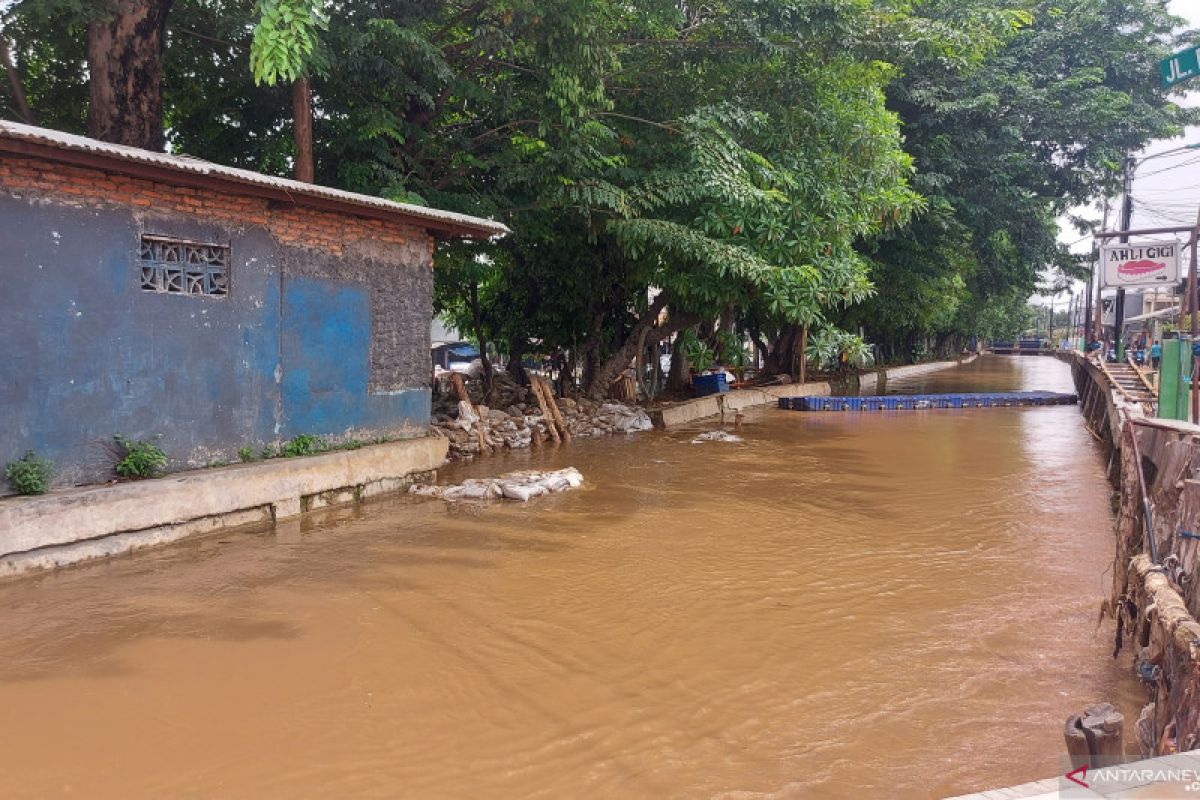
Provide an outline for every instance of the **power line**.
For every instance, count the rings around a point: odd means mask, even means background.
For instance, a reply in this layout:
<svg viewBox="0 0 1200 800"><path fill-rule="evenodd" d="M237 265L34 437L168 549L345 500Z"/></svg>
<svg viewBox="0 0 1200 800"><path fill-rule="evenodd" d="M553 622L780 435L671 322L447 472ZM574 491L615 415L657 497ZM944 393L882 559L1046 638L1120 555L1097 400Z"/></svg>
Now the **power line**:
<svg viewBox="0 0 1200 800"><path fill-rule="evenodd" d="M1161 188L1149 188L1139 189L1139 193L1146 194L1175 194L1182 191L1192 190L1200 188L1200 183L1195 183L1182 186L1176 186Z"/></svg>
<svg viewBox="0 0 1200 800"><path fill-rule="evenodd" d="M1183 225L1187 225L1194 222L1194 219L1190 219L1183 216L1178 212L1166 209L1159 208L1150 204L1143 203L1139 206L1135 206L1135 212L1142 212L1155 219Z"/></svg>
<svg viewBox="0 0 1200 800"><path fill-rule="evenodd" d="M1145 178L1160 174L1192 165L1200 161L1200 156L1195 156L1190 159L1181 163L1162 168L1151 172L1143 174L1137 177Z"/></svg>

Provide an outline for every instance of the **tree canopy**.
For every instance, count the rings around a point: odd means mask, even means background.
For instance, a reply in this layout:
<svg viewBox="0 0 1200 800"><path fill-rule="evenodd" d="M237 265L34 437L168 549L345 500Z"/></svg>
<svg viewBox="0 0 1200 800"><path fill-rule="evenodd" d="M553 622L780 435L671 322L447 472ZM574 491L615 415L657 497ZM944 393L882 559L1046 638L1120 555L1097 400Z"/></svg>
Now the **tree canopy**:
<svg viewBox="0 0 1200 800"><path fill-rule="evenodd" d="M609 0L341 0L131 0L118 8L105 0L18 0L0 19L12 58L8 72L40 123L81 132L104 98L84 88L100 56L96 31L139 8L162 15L161 108L138 107L159 119L169 149L228 164L284 175L293 166L293 103L285 84L303 76L311 97L315 180L325 185L499 218L515 231L505 240L444 245L437 266L437 306L461 327L510 356L560 350L582 368L587 388L597 394L639 353L678 331L734 359L743 334L753 340L774 372L866 353L860 329L891 358L910 358L919 346L952 346L963 336L980 332L1035 289L1043 268L1079 269L1056 242L1056 216L1113 188L1123 156L1153 138L1174 135L1192 118L1157 87L1156 63L1174 45L1175 20L1160 0L1011 0L1001 6L979 0L718 0L701 5L673 0L616 3ZM25 118L17 92L0 93L0 114Z"/></svg>

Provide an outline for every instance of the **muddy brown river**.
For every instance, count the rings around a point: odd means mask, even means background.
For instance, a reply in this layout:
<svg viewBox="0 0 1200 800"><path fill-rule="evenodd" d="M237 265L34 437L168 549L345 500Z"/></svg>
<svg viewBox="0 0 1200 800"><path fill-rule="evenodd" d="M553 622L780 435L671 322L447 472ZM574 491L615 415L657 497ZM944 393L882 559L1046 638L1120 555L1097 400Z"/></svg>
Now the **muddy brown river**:
<svg viewBox="0 0 1200 800"><path fill-rule="evenodd" d="M444 480L516 468L578 466L588 481L579 492L479 509L401 497L313 517L272 531L226 534L0 586L0 798L927 798L1043 778L1059 773L1063 719L1092 701L1119 700L1131 730L1140 690L1110 656L1112 625L1096 626L1112 551L1104 461L1074 407L854 414L759 411L748 414L742 444L690 442L715 422L448 468ZM910 383L907 390L1071 390L1068 367L1052 358L991 358Z"/></svg>

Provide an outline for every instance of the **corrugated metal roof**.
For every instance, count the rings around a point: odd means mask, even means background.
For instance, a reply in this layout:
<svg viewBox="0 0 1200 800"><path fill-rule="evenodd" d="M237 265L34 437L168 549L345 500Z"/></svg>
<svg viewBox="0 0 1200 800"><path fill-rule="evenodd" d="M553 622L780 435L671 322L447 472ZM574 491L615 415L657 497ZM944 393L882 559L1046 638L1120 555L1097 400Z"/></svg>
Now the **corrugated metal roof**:
<svg viewBox="0 0 1200 800"><path fill-rule="evenodd" d="M193 157L161 153L128 146L114 144L49 129L0 120L0 138L26 142L60 150L87 153L118 161L140 164L193 175L200 175L273 190L295 196L298 201L310 197L393 213L409 222L424 220L434 229L457 229L485 237L505 235L510 232L506 225L492 220L384 199L220 165Z"/></svg>

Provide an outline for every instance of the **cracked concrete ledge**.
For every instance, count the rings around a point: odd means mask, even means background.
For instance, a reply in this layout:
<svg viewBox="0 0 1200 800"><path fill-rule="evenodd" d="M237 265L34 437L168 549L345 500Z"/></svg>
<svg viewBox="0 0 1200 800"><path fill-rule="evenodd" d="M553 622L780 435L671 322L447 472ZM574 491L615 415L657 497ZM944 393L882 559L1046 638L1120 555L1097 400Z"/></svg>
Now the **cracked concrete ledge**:
<svg viewBox="0 0 1200 800"><path fill-rule="evenodd" d="M780 397L801 396L828 396L831 392L831 385L827 382L810 382L806 383L790 383L746 389L738 389L726 393L710 395L650 410L649 415L657 428L671 428L697 420L747 408L775 404ZM876 390L881 375L885 375L887 380L938 371L971 363L978 356L970 356L960 360L936 362L889 368L860 376L860 392L869 393Z"/></svg>
<svg viewBox="0 0 1200 800"><path fill-rule="evenodd" d="M0 578L173 542L199 533L235 526L268 523L320 508L404 489L416 479L425 478L445 461L448 441L438 437L424 437L294 459L281 459L172 474L159 479L70 489L33 497L0 498Z"/></svg>

